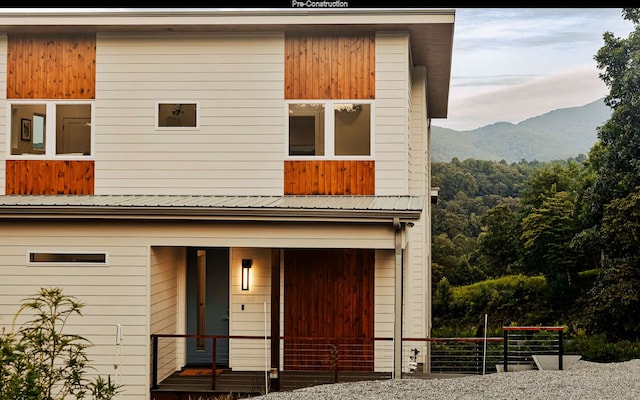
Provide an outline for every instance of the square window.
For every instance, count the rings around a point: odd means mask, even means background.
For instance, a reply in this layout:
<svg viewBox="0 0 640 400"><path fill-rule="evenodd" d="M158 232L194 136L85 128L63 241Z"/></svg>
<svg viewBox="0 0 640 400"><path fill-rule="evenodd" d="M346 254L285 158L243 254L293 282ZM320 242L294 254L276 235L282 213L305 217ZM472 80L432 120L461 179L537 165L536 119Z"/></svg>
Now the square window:
<svg viewBox="0 0 640 400"><path fill-rule="evenodd" d="M158 107L157 114L158 118L157 122L157 126L161 128L171 128L180 127L195 128L198 126L197 121L197 103L158 103Z"/></svg>
<svg viewBox="0 0 640 400"><path fill-rule="evenodd" d="M17 102L11 103L10 140L10 155L53 157L58 156L92 156L92 104L79 102L61 102L45 101L43 102Z"/></svg>
<svg viewBox="0 0 640 400"><path fill-rule="evenodd" d="M372 157L372 132L373 110L372 102L357 101L317 100L308 102L291 101L287 103L288 120L287 139L288 148L287 155L293 157L312 157L337 158ZM328 113L324 110L334 110Z"/></svg>

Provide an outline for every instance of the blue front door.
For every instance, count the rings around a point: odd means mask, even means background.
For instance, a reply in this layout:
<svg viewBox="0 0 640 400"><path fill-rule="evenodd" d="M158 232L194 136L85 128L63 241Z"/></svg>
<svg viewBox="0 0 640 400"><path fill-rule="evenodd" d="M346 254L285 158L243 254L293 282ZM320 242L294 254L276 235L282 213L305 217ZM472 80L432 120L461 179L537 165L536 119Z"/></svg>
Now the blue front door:
<svg viewBox="0 0 640 400"><path fill-rule="evenodd" d="M228 336L229 332L229 248L188 248L187 253L187 333L201 335L217 335ZM193 365L204 364L211 365L212 359L212 343L211 339L201 340L189 338L187 342L187 365ZM229 346L228 339L216 339L216 364L223 366L228 365L229 357Z"/></svg>

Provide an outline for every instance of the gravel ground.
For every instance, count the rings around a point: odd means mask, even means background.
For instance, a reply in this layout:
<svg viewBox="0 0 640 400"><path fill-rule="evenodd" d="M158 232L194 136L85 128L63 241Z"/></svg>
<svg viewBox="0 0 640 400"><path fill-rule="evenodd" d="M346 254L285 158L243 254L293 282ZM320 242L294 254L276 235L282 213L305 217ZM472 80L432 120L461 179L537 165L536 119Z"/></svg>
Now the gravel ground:
<svg viewBox="0 0 640 400"><path fill-rule="evenodd" d="M330 384L295 390L288 392L274 392L261 396L253 397L252 400L388 400L395 399L410 400L414 399L437 400L487 399L506 400L602 400L606 399L625 400L640 400L640 359L617 363L597 363L580 360L564 371L532 370L452 378L416 379L404 379Z"/></svg>

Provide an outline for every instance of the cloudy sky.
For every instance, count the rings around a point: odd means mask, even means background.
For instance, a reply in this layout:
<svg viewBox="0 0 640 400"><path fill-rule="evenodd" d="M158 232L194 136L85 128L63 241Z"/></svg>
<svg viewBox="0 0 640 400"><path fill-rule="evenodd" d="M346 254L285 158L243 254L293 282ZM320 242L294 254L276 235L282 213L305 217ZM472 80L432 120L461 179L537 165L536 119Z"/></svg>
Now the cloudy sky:
<svg viewBox="0 0 640 400"><path fill-rule="evenodd" d="M609 91L598 76L599 71L593 57L604 44L603 33L608 31L619 37L626 38L633 29L633 23L622 18L621 8L456 8L452 72L448 119L433 119L433 125L459 130L467 130L502 121L515 123L560 108L582 106L606 95Z"/></svg>

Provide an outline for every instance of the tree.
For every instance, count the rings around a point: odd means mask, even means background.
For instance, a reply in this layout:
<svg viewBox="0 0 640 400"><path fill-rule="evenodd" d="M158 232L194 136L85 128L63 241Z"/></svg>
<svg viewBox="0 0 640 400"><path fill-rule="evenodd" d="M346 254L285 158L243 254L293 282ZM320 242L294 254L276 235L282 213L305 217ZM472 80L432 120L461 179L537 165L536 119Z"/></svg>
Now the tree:
<svg viewBox="0 0 640 400"><path fill-rule="evenodd" d="M518 212L520 204L519 199L508 198L501 204L488 211L482 219L483 226L482 231L478 238L478 247L477 251L480 267L490 278L496 278L518 272L522 257L521 232L521 218Z"/></svg>
<svg viewBox="0 0 640 400"><path fill-rule="evenodd" d="M638 189L640 185L640 9L625 8L622 13L623 18L632 22L635 28L627 38L615 38L611 32L605 32L603 36L605 44L594 57L601 72L600 77L610 90L604 100L612 110L611 118L598 130L597 175L589 192L591 228L586 237L599 236L602 270L585 301L584 324L594 333L603 332L613 339L640 339L640 317L634 316L640 301L638 293L640 282L640 236L637 231Z"/></svg>
<svg viewBox="0 0 640 400"><path fill-rule="evenodd" d="M86 350L91 344L80 335L64 333L69 318L75 315L80 316L83 305L74 298L63 294L61 289L57 288L46 289L42 288L37 295L26 299L14 318L14 322L25 313L29 313L33 318L22 325L17 332L3 333L0 337L0 399L25 400L60 400L72 398L84 400L89 392L94 400L110 400L117 394L120 388L98 375L91 381L84 377L90 368Z"/></svg>
<svg viewBox="0 0 640 400"><path fill-rule="evenodd" d="M546 197L539 206L534 208L522 221L522 237L524 249L524 268L531 276L541 272L547 279L548 285L548 300L555 308L567 312L566 306L573 303L577 273L575 262L576 258L570 247L571 241L575 234L574 212L575 208L575 195L569 192L563 191Z"/></svg>

